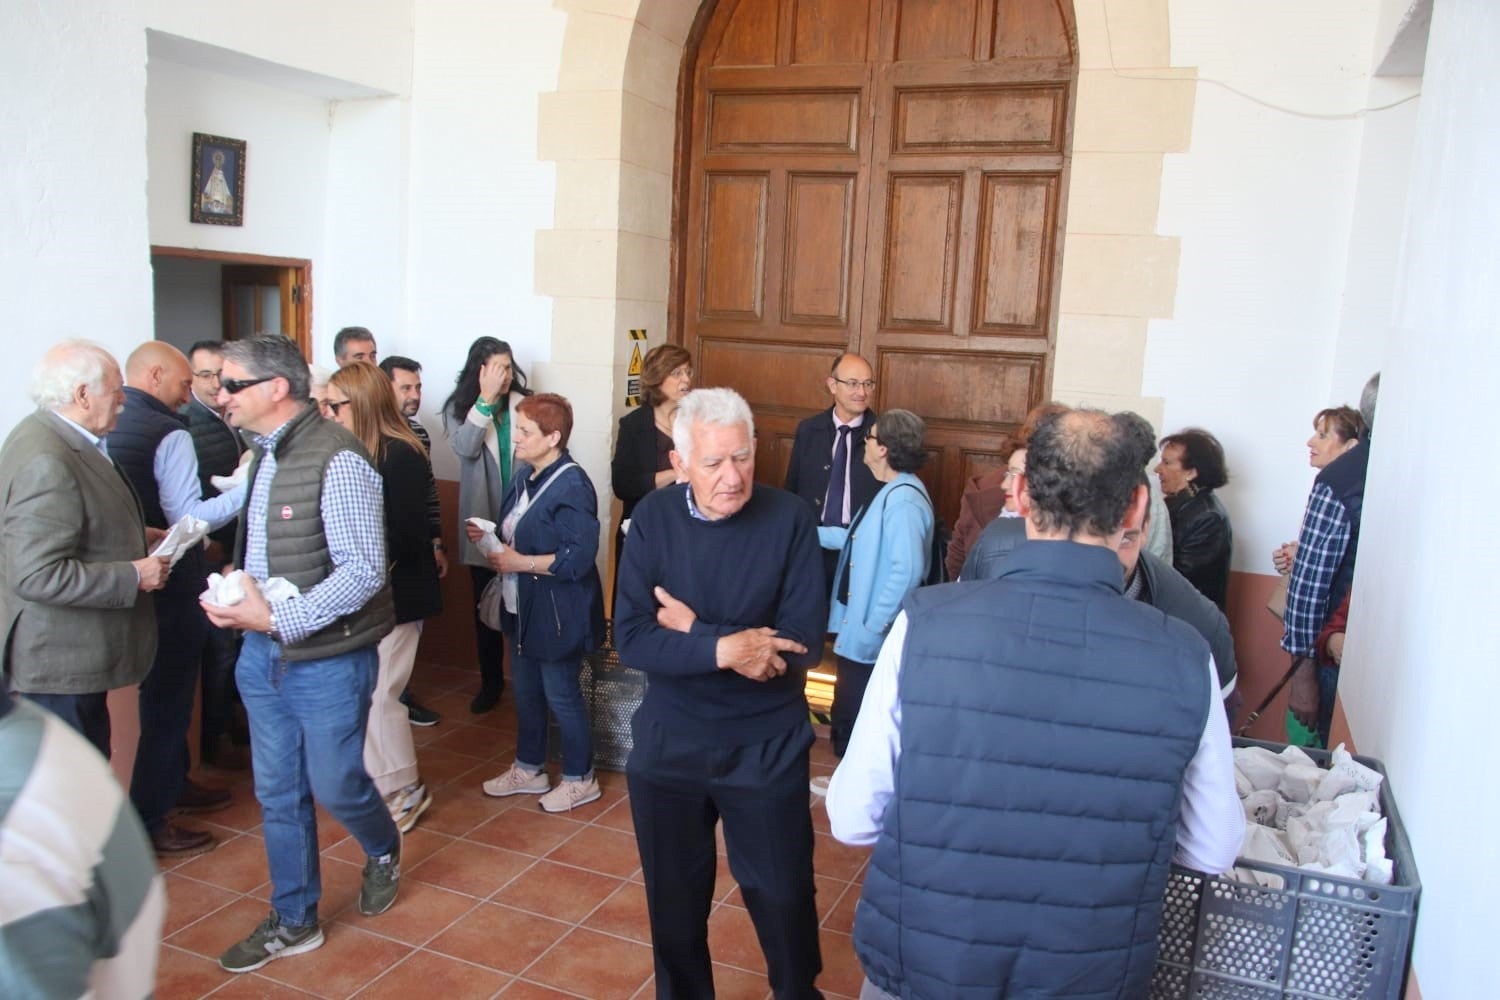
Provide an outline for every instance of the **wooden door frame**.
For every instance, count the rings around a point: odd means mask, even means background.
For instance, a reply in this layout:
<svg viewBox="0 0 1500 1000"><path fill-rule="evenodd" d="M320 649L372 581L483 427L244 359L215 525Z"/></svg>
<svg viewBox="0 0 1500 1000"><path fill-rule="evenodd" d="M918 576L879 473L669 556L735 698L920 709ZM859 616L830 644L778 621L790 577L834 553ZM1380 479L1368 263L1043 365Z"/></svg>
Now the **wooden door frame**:
<svg viewBox="0 0 1500 1000"><path fill-rule="evenodd" d="M297 321L288 336L296 343L304 357L312 361L311 324L313 290L312 279L312 261L308 259L256 254L238 253L158 245L151 245L150 254L154 258L158 256L182 259L205 260L227 265L271 266L292 269L297 275L297 285L301 290L294 312Z"/></svg>

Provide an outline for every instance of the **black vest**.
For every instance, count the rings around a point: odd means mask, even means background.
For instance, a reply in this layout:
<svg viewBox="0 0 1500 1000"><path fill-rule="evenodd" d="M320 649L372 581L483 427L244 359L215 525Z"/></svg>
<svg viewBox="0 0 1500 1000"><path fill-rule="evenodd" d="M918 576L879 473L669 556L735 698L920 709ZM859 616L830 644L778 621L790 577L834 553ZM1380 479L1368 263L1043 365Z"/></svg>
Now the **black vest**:
<svg viewBox="0 0 1500 1000"><path fill-rule="evenodd" d="M123 470L139 496L146 525L159 528L168 527L162 507L154 469L155 456L161 441L172 432L186 429L186 423L162 403L144 391L128 386L124 388L125 402L114 429L107 435L107 445L110 456Z"/></svg>
<svg viewBox="0 0 1500 1000"><path fill-rule="evenodd" d="M159 488L155 474L155 457L160 444L170 433L186 429L185 421L153 396L139 389L127 386L124 390L125 402L114 429L107 437L107 447L110 455L125 473L140 499L146 526L166 529L170 527L162 507ZM185 554L174 567L165 587L159 594L179 596L189 594L195 597L203 588L208 573L203 553L200 546Z"/></svg>
<svg viewBox="0 0 1500 1000"><path fill-rule="evenodd" d="M1337 609L1352 586L1361 522L1363 494L1368 466L1370 444L1368 435L1352 449L1322 469L1314 481L1327 486L1346 511L1350 521L1350 540L1330 586L1324 619Z"/></svg>
<svg viewBox="0 0 1500 1000"><path fill-rule="evenodd" d="M244 450L244 446L238 434L216 414L194 397L178 413L186 419L198 460L200 485L203 497L217 496L220 492L210 481L212 476L228 476L234 471ZM229 548L233 546L236 524L232 520L213 533L213 538Z"/></svg>
<svg viewBox="0 0 1500 1000"><path fill-rule="evenodd" d="M264 526L268 576L284 578L306 592L333 572L321 511L322 486L328 463L337 453L349 450L368 462L368 456L358 440L333 422L323 418L315 405L309 405L293 418L275 446L276 469L270 486ZM322 659L373 645L392 631L395 623L390 586L387 582L361 609L334 622L305 640L280 646L284 658L291 661ZM244 567L247 516L242 511L235 549L235 565ZM264 452L253 444L254 459L248 472L247 508Z"/></svg>
<svg viewBox="0 0 1500 1000"><path fill-rule="evenodd" d="M1013 550L996 580L921 588L907 599L908 630L900 675L901 749L894 788L857 910L853 943L872 983L898 997L955 1000L1006 997L1138 998L1146 995L1154 966L1165 884L1174 847L1185 770L1198 749L1211 700L1206 643L1187 625L1122 595L1121 569L1114 551L1067 542L1032 541Z"/></svg>

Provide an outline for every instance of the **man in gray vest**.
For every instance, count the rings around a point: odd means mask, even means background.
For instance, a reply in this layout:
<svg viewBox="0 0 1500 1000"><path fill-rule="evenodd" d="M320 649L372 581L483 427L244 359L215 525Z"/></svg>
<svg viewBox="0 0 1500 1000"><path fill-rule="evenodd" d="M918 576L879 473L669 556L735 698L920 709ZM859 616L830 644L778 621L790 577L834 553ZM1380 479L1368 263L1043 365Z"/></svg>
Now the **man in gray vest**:
<svg viewBox="0 0 1500 1000"><path fill-rule="evenodd" d="M401 837L363 764L364 735L377 666L376 643L394 628L394 614L387 578L382 482L357 440L309 403L308 366L292 342L280 336L227 343L219 399L231 424L252 437L249 491L234 558L247 575L244 600L231 606L203 604L213 624L246 631L235 677L250 720L256 796L262 807L272 892L272 913L243 941L226 950L219 963L230 972L249 972L277 959L316 949L323 944L317 909L321 893L314 798L357 839L367 856L359 902L361 914L383 913L395 900L400 874ZM278 576L297 587L297 595L268 602L256 584Z"/></svg>
<svg viewBox="0 0 1500 1000"><path fill-rule="evenodd" d="M1031 439L1021 484L1027 539L1009 555L995 580L923 588L910 596L882 648L848 751L831 783L827 802L833 835L848 843L876 845L855 919L854 945L867 977L863 997L1145 996L1152 978L1165 883L1172 862L1215 873L1231 867L1241 842L1244 818L1235 788L1229 736L1209 647L1191 627L1123 594L1117 549L1126 530L1140 530L1149 496L1139 477L1149 456L1126 420L1095 411L1075 410L1042 418Z"/></svg>

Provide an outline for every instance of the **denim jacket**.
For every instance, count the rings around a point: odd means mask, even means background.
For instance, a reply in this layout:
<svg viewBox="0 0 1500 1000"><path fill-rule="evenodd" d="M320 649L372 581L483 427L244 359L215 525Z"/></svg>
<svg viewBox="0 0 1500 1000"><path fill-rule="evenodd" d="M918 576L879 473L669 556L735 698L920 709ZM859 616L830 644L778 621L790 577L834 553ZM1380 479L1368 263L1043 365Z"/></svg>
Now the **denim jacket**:
<svg viewBox="0 0 1500 1000"><path fill-rule="evenodd" d="M841 548L830 601L829 631L837 634L834 653L857 662L873 663L904 598L925 580L934 526L932 507L922 482L912 473L903 473L881 487L856 525L849 527L819 527L819 539L824 548ZM838 582L849 567L849 597L847 605L838 600Z"/></svg>

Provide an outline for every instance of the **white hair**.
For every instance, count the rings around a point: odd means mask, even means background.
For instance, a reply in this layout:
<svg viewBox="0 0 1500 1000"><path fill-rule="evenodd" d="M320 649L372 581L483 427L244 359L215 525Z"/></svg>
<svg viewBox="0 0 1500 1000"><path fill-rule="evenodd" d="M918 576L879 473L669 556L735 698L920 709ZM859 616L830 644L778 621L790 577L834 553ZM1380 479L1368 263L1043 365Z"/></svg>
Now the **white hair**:
<svg viewBox="0 0 1500 1000"><path fill-rule="evenodd" d="M119 366L115 359L106 349L94 342L82 339L70 339L57 344L46 352L33 369L28 390L30 397L39 407L53 409L69 405L77 388L82 385L92 394L102 394L106 375L112 371L118 372Z"/></svg>
<svg viewBox="0 0 1500 1000"><path fill-rule="evenodd" d="M314 390L326 387L331 379L332 373L325 367L315 364L308 364L309 378L309 389Z"/></svg>
<svg viewBox="0 0 1500 1000"><path fill-rule="evenodd" d="M723 426L745 425L749 437L754 438L753 417L749 406L742 396L730 388L693 389L680 401L673 424L672 434L674 447L684 464L691 460L691 438L693 425L700 424Z"/></svg>
<svg viewBox="0 0 1500 1000"><path fill-rule="evenodd" d="M1376 372L1367 382L1362 391L1359 407L1360 412L1368 429L1372 431L1375 420L1380 380L1380 372Z"/></svg>

